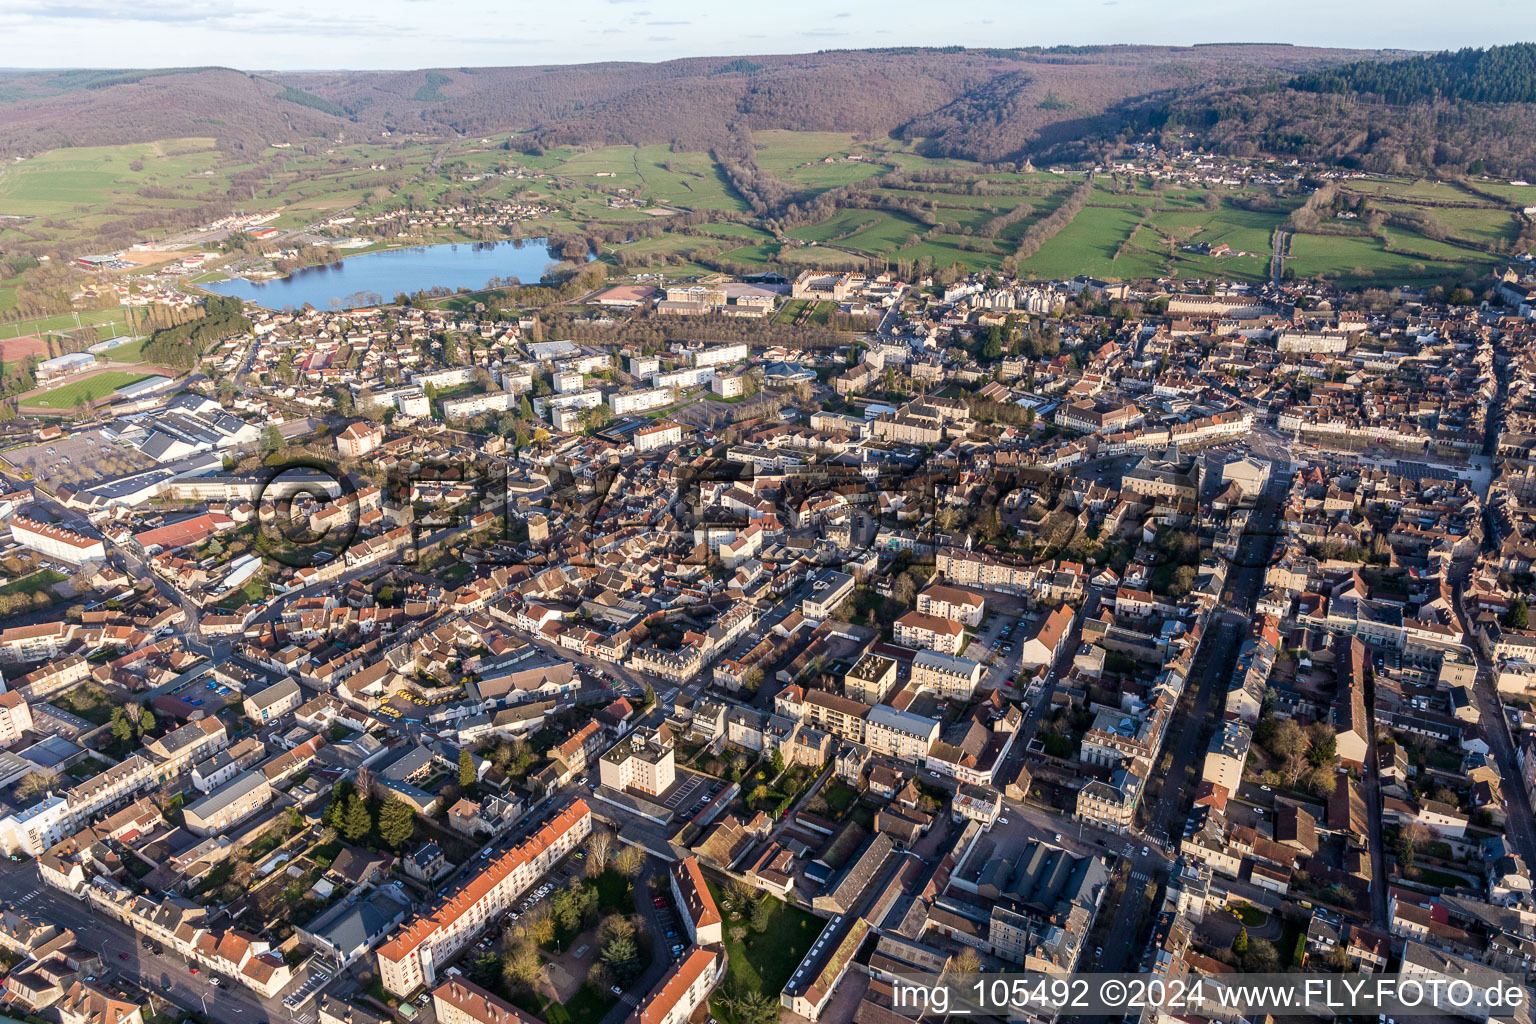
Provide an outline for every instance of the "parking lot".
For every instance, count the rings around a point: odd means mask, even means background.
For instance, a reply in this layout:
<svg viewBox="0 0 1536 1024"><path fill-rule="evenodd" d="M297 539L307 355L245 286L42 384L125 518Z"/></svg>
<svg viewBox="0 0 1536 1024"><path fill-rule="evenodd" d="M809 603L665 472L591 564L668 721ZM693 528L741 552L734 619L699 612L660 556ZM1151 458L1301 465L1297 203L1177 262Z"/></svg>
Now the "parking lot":
<svg viewBox="0 0 1536 1024"><path fill-rule="evenodd" d="M965 656L988 666L985 686L998 688L1010 681L1017 666L1020 647L1030 634L1031 626L1021 616L1010 613L993 613L986 618L965 652Z"/></svg>
<svg viewBox="0 0 1536 1024"><path fill-rule="evenodd" d="M193 707L203 707L211 713L222 707L230 700L238 699L231 688L211 678L202 677L185 682L171 689L166 693L179 697Z"/></svg>
<svg viewBox="0 0 1536 1024"><path fill-rule="evenodd" d="M662 804L679 816L690 818L698 813L713 795L723 789L723 784L706 775L679 770L680 780L662 800Z"/></svg>
<svg viewBox="0 0 1536 1024"><path fill-rule="evenodd" d="M688 940L668 897L659 895L653 898L654 916L664 942L674 960L684 951Z"/></svg>

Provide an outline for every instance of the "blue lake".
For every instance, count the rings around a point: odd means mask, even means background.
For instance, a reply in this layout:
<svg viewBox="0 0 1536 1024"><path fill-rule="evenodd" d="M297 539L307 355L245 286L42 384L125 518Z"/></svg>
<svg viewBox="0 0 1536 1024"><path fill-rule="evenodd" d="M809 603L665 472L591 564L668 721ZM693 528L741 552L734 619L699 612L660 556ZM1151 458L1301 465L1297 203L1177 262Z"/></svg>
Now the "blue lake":
<svg viewBox="0 0 1536 1024"><path fill-rule="evenodd" d="M443 244L369 253L298 270L288 277L264 282L235 279L202 285L209 291L239 297L270 309L298 308L308 303L320 310L352 308L390 302L401 292L409 294L435 287L481 289L493 278L516 278L527 285L537 283L551 263L559 261L542 238L517 241Z"/></svg>

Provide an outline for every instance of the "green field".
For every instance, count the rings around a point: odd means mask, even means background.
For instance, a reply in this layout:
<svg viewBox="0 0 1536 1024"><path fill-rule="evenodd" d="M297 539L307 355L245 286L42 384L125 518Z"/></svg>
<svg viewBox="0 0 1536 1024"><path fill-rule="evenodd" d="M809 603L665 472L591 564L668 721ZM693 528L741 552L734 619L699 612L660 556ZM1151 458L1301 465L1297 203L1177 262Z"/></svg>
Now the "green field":
<svg viewBox="0 0 1536 1024"><path fill-rule="evenodd" d="M924 241L898 250L891 256L899 260L930 260L937 266L960 265L971 271L995 269L1001 262L1002 256L959 249L943 243L943 236L936 240ZM1002 253L1009 251L1004 247Z"/></svg>
<svg viewBox="0 0 1536 1024"><path fill-rule="evenodd" d="M1161 273L1161 261L1155 256L1138 251L1124 253L1117 260L1116 253L1142 221L1135 211L1113 208L1089 206L1085 208L1062 230L1043 244L1036 254L1021 264L1021 270L1040 277L1061 278L1082 274L1121 279L1156 276Z"/></svg>
<svg viewBox="0 0 1536 1024"><path fill-rule="evenodd" d="M741 942L730 939L732 923L727 920L725 948L728 963L726 976L711 1003L714 1016L721 1021L731 1021L723 1006L722 992L753 991L775 996L788 981L824 926L821 920L810 914L765 894L771 909L765 930L759 933L749 927ZM710 889L718 904L722 896L718 888L711 883Z"/></svg>
<svg viewBox="0 0 1536 1024"><path fill-rule="evenodd" d="M630 273L646 266L677 277L743 268L878 268L893 261L996 270L1032 228L1050 215L1083 180L1082 175L1005 169L919 154L923 142L828 132L755 131L755 162L800 201L846 184L881 179L857 195L871 206L841 206L819 223L792 223L781 242L755 217L710 153L675 151L670 145L558 147L530 155L505 146L506 134L482 139L325 142L302 149L221 152L208 137L54 151L0 166L0 212L24 219L0 223L0 243L55 244L63 251L89 251L100 230L114 225L113 244L122 245L125 222L166 223L174 212L239 193L245 211L281 210L277 226L297 229L343 209L364 214L513 197L538 202L549 212L520 226L522 234L581 233L594 226L608 237L601 258ZM1089 206L1022 264L1021 273L1045 279L1087 275L1123 280L1169 276L1257 281L1267 277L1273 234L1304 196L1293 187L1183 185L1124 174L1097 176ZM1521 230L1520 206L1536 203L1536 186L1381 178L1340 180L1338 188L1362 219L1327 220L1313 234L1293 235L1288 271L1300 277L1325 276L1344 285L1460 280L1506 258ZM717 217L683 231L639 238L634 225L665 223L669 214L687 210ZM73 316L0 326L0 338L75 327ZM122 310L81 315L81 320L122 334L131 330ZM988 222L1022 204L1030 210L989 238ZM1201 243L1226 245L1245 255L1205 256L1184 249ZM889 175L935 169L959 171L952 182ZM20 279L0 279L0 312L13 303ZM418 240L451 241L465 237L447 228ZM1387 214L1387 224L1366 220L1368 211ZM138 358L121 349L109 359ZM210 270L194 280L222 277Z"/></svg>
<svg viewBox="0 0 1536 1024"><path fill-rule="evenodd" d="M212 138L179 138L131 145L58 149L0 166L0 214L34 218L0 226L0 243L19 239L59 241L77 252L95 251L92 242L98 229L126 218L194 208L208 202L227 202L234 188L235 175L256 174L261 186L240 188L241 204L246 213L282 209L278 227L305 226L324 214L358 205L403 175L420 174L428 169L441 144L414 142L334 145L308 152L268 150L234 157L217 149ZM415 198L422 200L441 194L446 183L440 179L420 185ZM392 170L375 170L371 165L388 160Z"/></svg>
<svg viewBox="0 0 1536 1024"><path fill-rule="evenodd" d="M31 594L49 589L54 585L67 579L66 575L51 569L44 569L26 576L0 585L0 595L22 593Z"/></svg>
<svg viewBox="0 0 1536 1024"><path fill-rule="evenodd" d="M786 232L792 237L873 255L889 252L901 246L910 238L921 235L925 229L921 224L906 215L877 210L852 209L841 212L826 222Z"/></svg>
<svg viewBox="0 0 1536 1024"><path fill-rule="evenodd" d="M26 406L62 410L72 410L82 399L94 402L106 397L117 389L143 379L150 375L119 371L107 371L51 389L39 395L23 400Z"/></svg>
<svg viewBox="0 0 1536 1024"><path fill-rule="evenodd" d="M1512 210L1486 209L1444 209L1435 211L1437 219L1447 227L1455 237L1479 245L1504 245L1514 242L1518 234L1519 224Z"/></svg>
<svg viewBox="0 0 1536 1024"><path fill-rule="evenodd" d="M1376 197L1443 202L1483 202L1475 194L1452 182L1428 180L1391 178L1387 179L1365 179L1340 182L1342 190L1352 193Z"/></svg>
<svg viewBox="0 0 1536 1024"><path fill-rule="evenodd" d="M710 236L724 236L730 238L767 239L772 237L769 233L751 225L731 222L707 225L704 229Z"/></svg>
<svg viewBox="0 0 1536 1024"><path fill-rule="evenodd" d="M644 238L632 243L613 247L612 251L633 254L656 253L691 252L710 244L710 240L686 235L668 235L664 234L651 238Z"/></svg>
<svg viewBox="0 0 1536 1024"><path fill-rule="evenodd" d="M102 361L129 364L139 363L143 361L142 349L148 338L142 338L137 340L124 343L98 354L97 358Z"/></svg>
<svg viewBox="0 0 1536 1024"><path fill-rule="evenodd" d="M746 246L728 250L722 254L722 259L734 262L755 263L767 265L775 261L780 251L780 246L776 243L761 244Z"/></svg>
<svg viewBox="0 0 1536 1024"><path fill-rule="evenodd" d="M792 185L799 186L810 192L820 192L896 170L908 172L936 169L975 167L965 161L925 157L915 151L916 144L891 138L857 139L853 134L837 132L797 132L782 130L765 130L754 133L757 165Z"/></svg>
<svg viewBox="0 0 1536 1024"><path fill-rule="evenodd" d="M185 192L189 197L204 190L192 179L221 159L212 138L187 138L133 145L53 150L21 161L8 163L0 174L0 214L47 216L71 213L77 205L92 206L132 198L136 190L151 183Z"/></svg>
<svg viewBox="0 0 1536 1024"><path fill-rule="evenodd" d="M651 146L635 151L634 163L644 183L643 193L646 197L688 209L745 211L748 207L709 154L691 153L672 153L667 146Z"/></svg>
<svg viewBox="0 0 1536 1024"><path fill-rule="evenodd" d="M1215 212L1188 210L1153 212L1148 220L1151 225L1180 244L1225 244L1236 250L1268 255L1272 250L1273 232L1285 221L1281 214L1250 211L1224 204Z"/></svg>
<svg viewBox="0 0 1536 1024"><path fill-rule="evenodd" d="M687 209L744 211L747 207L710 155L705 153L672 152L669 146L656 145L646 147L610 146L574 154L548 165L548 169L563 178L577 179L579 184L605 191L625 188L653 203ZM594 209L593 214L606 218L621 212L638 215L633 219L649 219L643 212Z"/></svg>
<svg viewBox="0 0 1536 1024"><path fill-rule="evenodd" d="M1513 206L1523 207L1536 204L1536 185L1515 185L1504 183L1478 182L1477 186L1480 191L1505 198Z"/></svg>
<svg viewBox="0 0 1536 1024"><path fill-rule="evenodd" d="M77 314L64 314L48 317L0 324L0 339L20 337L28 335L73 330L77 325L77 315L80 326L90 326L105 327L117 333L126 333L130 327L126 312L122 307L108 310L83 311Z"/></svg>
<svg viewBox="0 0 1536 1024"><path fill-rule="evenodd" d="M1430 282L1446 276L1458 276L1471 265L1436 261L1387 250L1377 237L1298 235L1292 236L1287 267L1298 277L1329 277L1344 284L1363 285L1379 281ZM1397 231L1407 245L1434 244L1420 237Z"/></svg>

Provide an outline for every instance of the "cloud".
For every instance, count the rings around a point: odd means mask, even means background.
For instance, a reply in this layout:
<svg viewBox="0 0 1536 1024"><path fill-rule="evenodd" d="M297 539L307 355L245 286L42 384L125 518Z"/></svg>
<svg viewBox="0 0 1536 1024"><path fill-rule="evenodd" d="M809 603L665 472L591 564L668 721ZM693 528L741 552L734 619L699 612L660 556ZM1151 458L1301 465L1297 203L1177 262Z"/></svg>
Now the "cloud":
<svg viewBox="0 0 1536 1024"><path fill-rule="evenodd" d="M681 26L690 26L692 23L688 21L666 20L652 20L645 23L650 26L664 27Z"/></svg>
<svg viewBox="0 0 1536 1024"><path fill-rule="evenodd" d="M260 8L242 5L182 4L158 3L115 4L80 2L54 2L46 0L40 3L24 4L8 13L53 20L129 21L184 24L221 22L257 14Z"/></svg>

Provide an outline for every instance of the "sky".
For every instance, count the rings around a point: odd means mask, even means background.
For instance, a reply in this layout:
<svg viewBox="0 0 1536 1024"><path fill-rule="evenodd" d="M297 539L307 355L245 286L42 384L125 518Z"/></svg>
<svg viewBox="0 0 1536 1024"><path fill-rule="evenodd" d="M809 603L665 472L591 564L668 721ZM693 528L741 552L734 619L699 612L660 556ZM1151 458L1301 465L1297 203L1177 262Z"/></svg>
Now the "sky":
<svg viewBox="0 0 1536 1024"><path fill-rule="evenodd" d="M703 3L698 0L509 0L323 0L0 0L0 65L11 67L94 67L127 68L218 65L250 70L363 69L556 64L611 60L661 61L678 57L803 52L821 49L906 45L1014 46L1105 43L1285 42L1304 45L1431 50L1518 41L1499 32L1527 22L1527 0L1465 0L1452 6L1440 0L1198 0L981 0L941 5L925 0L775 0L762 4Z"/></svg>

